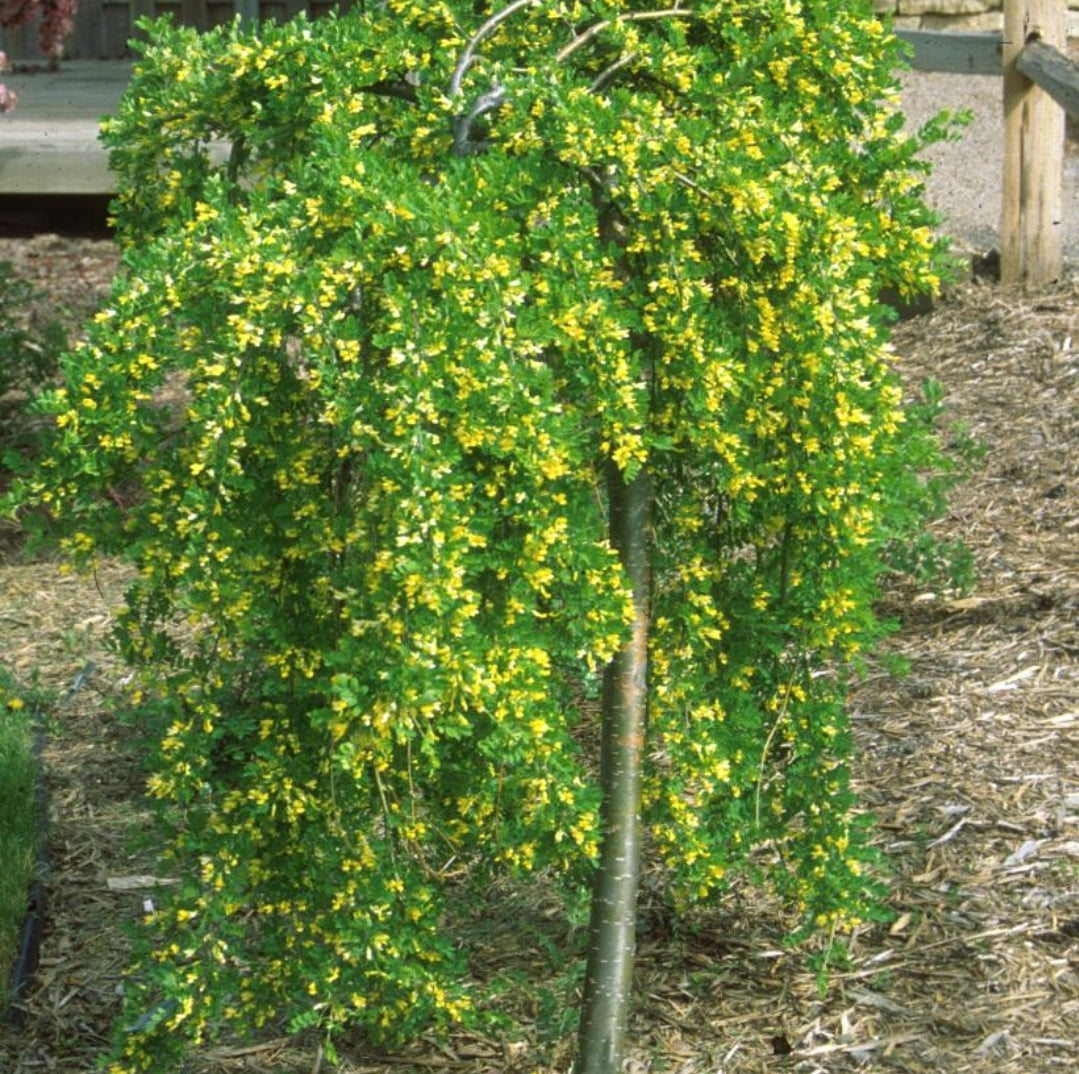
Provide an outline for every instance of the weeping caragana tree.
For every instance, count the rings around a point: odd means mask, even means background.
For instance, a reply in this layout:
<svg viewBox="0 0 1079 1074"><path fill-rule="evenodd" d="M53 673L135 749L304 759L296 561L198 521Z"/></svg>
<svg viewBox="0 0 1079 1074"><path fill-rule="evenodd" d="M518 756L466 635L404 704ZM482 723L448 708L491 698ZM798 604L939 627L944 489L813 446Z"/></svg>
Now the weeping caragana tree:
<svg viewBox="0 0 1079 1074"><path fill-rule="evenodd" d="M158 728L150 790L161 802L181 883L147 923L113 1071L162 1070L166 1050L244 1027L356 1027L390 1040L477 1017L486 1004L444 910L479 897L494 876L545 873L571 893L597 876L578 1061L582 1074L619 1069L633 956L635 895L641 851L677 911L709 901L763 845L774 864L769 880L812 927L846 927L872 905L847 782L843 668L874 631L870 609L881 546L915 511L908 465L925 449L922 434L904 423L879 292L933 288L938 260L913 156L926 139L903 139L894 107L897 44L864 0L468 2L387 0L345 17L197 34L157 24L107 137L120 186L114 209L125 261L110 302L66 364L66 385L46 401L59 427L50 456L20 493L68 526L68 546L80 559L123 554L137 567L118 635Z"/></svg>

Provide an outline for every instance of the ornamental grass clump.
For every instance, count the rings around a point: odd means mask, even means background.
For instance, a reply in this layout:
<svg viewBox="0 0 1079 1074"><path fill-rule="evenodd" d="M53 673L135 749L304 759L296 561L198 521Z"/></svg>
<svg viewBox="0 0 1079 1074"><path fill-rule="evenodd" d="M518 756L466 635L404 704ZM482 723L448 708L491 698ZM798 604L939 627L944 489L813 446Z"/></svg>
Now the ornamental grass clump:
<svg viewBox="0 0 1079 1074"><path fill-rule="evenodd" d="M944 128L906 138L895 108L898 44L864 2L522 2L506 6L391 0L344 17L196 33L157 22L106 139L120 186L114 208L125 268L85 342L66 357L66 384L45 402L58 427L51 453L18 495L49 510L77 561L122 554L138 567L118 634L157 742L149 788L161 805L181 883L147 922L115 1071L160 1069L162 1049L241 1028L355 1027L390 1041L476 1018L486 1003L443 911L481 899L493 876L544 873L573 893L589 882L610 830L596 756L599 684L613 659L646 635L648 720L637 793L651 866L675 910L706 903L752 863L812 928L841 929L874 913L874 882L848 788L844 670L877 631L871 610L882 545L917 522L917 491L904 474L927 435L905 421L880 292L934 289L941 257L922 198L919 150ZM644 490L645 602L609 518L624 490Z"/></svg>

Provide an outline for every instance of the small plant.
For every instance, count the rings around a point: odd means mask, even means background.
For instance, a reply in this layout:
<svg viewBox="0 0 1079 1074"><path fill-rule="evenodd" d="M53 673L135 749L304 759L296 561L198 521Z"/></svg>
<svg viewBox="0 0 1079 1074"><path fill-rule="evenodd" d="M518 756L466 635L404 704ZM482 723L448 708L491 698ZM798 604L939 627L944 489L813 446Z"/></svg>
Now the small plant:
<svg viewBox="0 0 1079 1074"><path fill-rule="evenodd" d="M30 716L32 705L7 671L0 667L0 864L0 1008L0 1012L8 1007L10 971L17 953L20 929L26 914L28 893L37 853L36 839L37 823L34 806L35 766L32 745L33 739Z"/></svg>
<svg viewBox="0 0 1079 1074"><path fill-rule="evenodd" d="M58 322L50 322L42 326L34 319L19 316L36 295L30 283L15 276L10 262L0 260L0 398L14 391L27 393L40 388L58 372L60 355L66 343L63 327Z"/></svg>
<svg viewBox="0 0 1079 1074"><path fill-rule="evenodd" d="M943 540L926 527L926 521L943 517L949 492L981 462L986 449L962 425L948 428L946 450L941 450L943 417L945 412L943 386L931 378L924 381L917 398L906 407L908 469L893 475L893 489L900 493L896 499L904 508L892 515L882 550L882 563L891 574L910 579L922 586L937 586L962 593L969 592L976 583L974 557L963 540Z"/></svg>
<svg viewBox="0 0 1079 1074"><path fill-rule="evenodd" d="M894 544L889 551L889 564L894 571L924 587L933 586L966 595L972 590L977 579L974 557L964 540L943 540L931 532L924 531L908 542Z"/></svg>
<svg viewBox="0 0 1079 1074"><path fill-rule="evenodd" d="M15 456L36 455L40 436L40 421L29 414L27 405L58 373L60 356L66 344L66 334L62 325L55 321L42 322L37 317L23 313L36 296L30 282L14 276L10 262L0 260L0 456L6 464L12 464ZM0 474L8 467L0 465Z"/></svg>

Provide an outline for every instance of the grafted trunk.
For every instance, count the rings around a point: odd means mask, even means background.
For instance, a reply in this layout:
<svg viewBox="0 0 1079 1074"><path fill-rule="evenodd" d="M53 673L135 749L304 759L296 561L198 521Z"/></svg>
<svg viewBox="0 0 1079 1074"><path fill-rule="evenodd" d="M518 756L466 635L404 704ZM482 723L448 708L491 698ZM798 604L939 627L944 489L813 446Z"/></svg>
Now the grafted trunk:
<svg viewBox="0 0 1079 1074"><path fill-rule="evenodd" d="M636 910L640 853L640 787L647 714L647 666L651 573L651 532L652 488L645 468L629 481L613 465L607 477L611 539L620 556L633 591L634 620L630 639L607 667L603 700L601 766L603 840L600 864L594 881L590 925L590 939L575 1074L618 1074L622 1068L634 965Z"/></svg>

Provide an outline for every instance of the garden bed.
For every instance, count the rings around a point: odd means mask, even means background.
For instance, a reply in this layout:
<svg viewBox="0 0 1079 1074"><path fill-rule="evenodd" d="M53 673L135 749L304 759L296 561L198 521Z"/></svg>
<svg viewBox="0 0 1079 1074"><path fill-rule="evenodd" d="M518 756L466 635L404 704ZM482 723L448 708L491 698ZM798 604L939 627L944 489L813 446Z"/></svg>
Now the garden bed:
<svg viewBox="0 0 1079 1074"><path fill-rule="evenodd" d="M886 609L901 625L850 700L858 746L856 775L862 799L878 819L877 839L892 865L892 924L864 928L854 937L848 965L833 972L825 992L805 962L783 947L784 917L750 890L736 890L721 907L683 934L645 905L633 1034L633 1069L724 1073L946 1071L950 1074L1049 1074L1079 1065L1079 622L1079 280L1026 298L984 285L962 287L930 315L900 326L895 337L896 362L912 386L929 376L941 381L956 440L980 443L986 456L934 529L941 538L963 538L973 554L979 578L969 594L902 583L887 594ZM61 694L89 658L99 665L92 683L51 716L46 762L52 802L47 930L23 1029L0 1029L0 1070L90 1072L119 1009L125 958L122 924L138 918L160 872L150 847L132 839L149 830L136 745L114 716L126 681L104 644L127 572L110 563L85 580L11 554L0 566L0 652L20 677L39 669L43 685ZM535 891L493 891L476 969L513 966L522 982L514 1001L523 1027L520 1039L467 1035L393 1055L372 1054L357 1040L341 1047L341 1074L382 1071L559 1071L567 1068L566 1004L554 963L567 929ZM0 253L55 293L54 307L72 310L99 294L116 264L109 244L37 239ZM315 1041L280 1039L210 1049L189 1064L197 1073L327 1071ZM899 657L910 669L899 679L884 669Z"/></svg>

